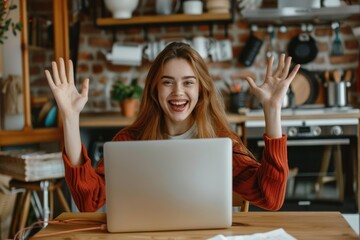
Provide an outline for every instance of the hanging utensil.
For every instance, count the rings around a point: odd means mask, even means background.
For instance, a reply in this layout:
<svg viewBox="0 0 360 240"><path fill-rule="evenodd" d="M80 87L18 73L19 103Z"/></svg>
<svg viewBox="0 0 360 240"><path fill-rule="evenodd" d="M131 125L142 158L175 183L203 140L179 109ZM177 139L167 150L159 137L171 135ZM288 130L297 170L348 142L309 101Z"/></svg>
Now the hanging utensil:
<svg viewBox="0 0 360 240"><path fill-rule="evenodd" d="M251 27L251 31L250 36L245 45L239 57L239 61L245 65L246 66L251 66L253 63L262 45L263 41L258 37L257 37L255 33L258 31L258 27L256 25L252 25Z"/></svg>
<svg viewBox="0 0 360 240"><path fill-rule="evenodd" d="M344 50L341 39L340 38L340 24L337 22L333 22L331 25L332 28L334 32L335 36L335 37L332 43L332 48L331 55L334 56L340 56L344 55Z"/></svg>
<svg viewBox="0 0 360 240"><path fill-rule="evenodd" d="M270 25L269 25L267 29L267 31L269 35L269 43L268 43L266 51L266 56L268 60L271 56L272 57L274 58L273 65L274 63L273 67L276 68L277 66L279 55L279 47L276 41L275 35L276 35L274 26Z"/></svg>

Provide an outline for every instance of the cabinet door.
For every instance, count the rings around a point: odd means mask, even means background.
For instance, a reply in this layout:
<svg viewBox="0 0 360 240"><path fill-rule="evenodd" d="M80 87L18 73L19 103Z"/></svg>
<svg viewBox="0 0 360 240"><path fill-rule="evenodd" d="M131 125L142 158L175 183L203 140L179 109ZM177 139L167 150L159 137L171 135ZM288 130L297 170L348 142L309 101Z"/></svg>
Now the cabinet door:
<svg viewBox="0 0 360 240"><path fill-rule="evenodd" d="M21 32L16 32L16 36L12 34L12 28L10 27L8 31L4 33L2 40L4 43L0 44L1 52L1 59L2 57L0 74L1 82L1 117L1 127L8 130L21 129L24 127L24 113L22 87L22 61L21 38ZM7 4L7 14L9 14L5 21L10 20L14 23L20 22L20 13L19 0L14 0ZM13 5L17 6L17 9L8 10Z"/></svg>
<svg viewBox="0 0 360 240"><path fill-rule="evenodd" d="M0 135L0 146L43 142L62 141L62 128L59 114L55 120L55 124L46 127L42 124L37 125L33 119L39 117L40 113L34 106L43 97L53 98L43 70L51 68L51 61L61 58L69 59L69 55L68 24L67 1L57 0L50 1L46 0L13 0L18 7L17 11L19 15L20 20L23 24L22 30L20 34L19 48L21 57L17 62L17 69L21 69L23 104L23 127L17 131L12 131L1 128Z"/></svg>

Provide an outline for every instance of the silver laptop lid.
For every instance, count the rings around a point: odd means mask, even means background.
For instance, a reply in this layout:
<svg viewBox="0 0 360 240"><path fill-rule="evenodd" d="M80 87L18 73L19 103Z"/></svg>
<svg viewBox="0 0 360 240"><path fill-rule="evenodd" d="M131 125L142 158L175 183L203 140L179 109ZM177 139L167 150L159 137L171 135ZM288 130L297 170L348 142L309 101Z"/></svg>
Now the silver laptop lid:
<svg viewBox="0 0 360 240"><path fill-rule="evenodd" d="M105 174L106 188L107 224L109 232L150 231L222 228L231 227L232 218L232 144L230 139L226 138L207 139L165 140L107 142L104 146Z"/></svg>

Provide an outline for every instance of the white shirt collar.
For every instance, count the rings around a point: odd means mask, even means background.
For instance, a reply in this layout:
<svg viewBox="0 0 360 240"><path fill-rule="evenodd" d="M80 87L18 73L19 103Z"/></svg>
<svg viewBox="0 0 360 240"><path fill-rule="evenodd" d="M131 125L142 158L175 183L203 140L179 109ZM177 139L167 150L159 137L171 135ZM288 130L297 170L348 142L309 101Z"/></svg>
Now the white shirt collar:
<svg viewBox="0 0 360 240"><path fill-rule="evenodd" d="M194 123L191 128L190 128L184 133L183 134L174 136L168 135L168 139L190 139L194 137L196 135L197 131L196 123Z"/></svg>

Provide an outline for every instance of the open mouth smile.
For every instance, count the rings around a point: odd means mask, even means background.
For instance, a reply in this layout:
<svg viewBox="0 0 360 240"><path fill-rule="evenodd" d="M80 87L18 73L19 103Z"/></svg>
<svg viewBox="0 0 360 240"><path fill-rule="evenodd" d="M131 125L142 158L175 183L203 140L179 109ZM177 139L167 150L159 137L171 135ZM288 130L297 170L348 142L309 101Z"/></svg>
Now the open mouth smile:
<svg viewBox="0 0 360 240"><path fill-rule="evenodd" d="M169 103L171 107L172 110L177 111L181 111L185 108L188 103L188 101L186 100L182 100L180 101L169 101Z"/></svg>

